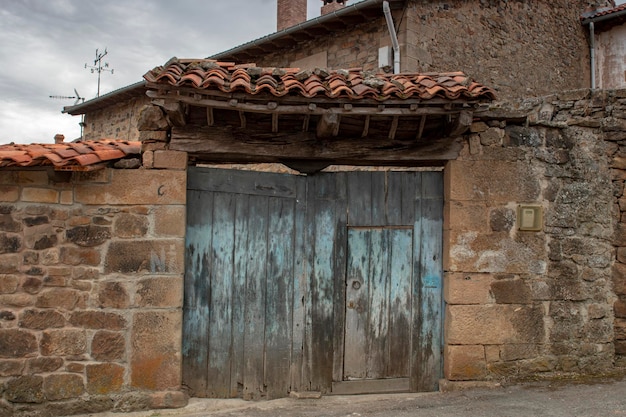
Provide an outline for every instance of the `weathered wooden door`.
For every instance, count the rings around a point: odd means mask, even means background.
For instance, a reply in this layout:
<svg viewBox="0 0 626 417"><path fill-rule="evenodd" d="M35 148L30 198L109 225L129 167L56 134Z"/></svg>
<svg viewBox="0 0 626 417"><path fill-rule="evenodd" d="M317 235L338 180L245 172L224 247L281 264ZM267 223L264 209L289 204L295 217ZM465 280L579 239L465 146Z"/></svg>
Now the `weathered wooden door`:
<svg viewBox="0 0 626 417"><path fill-rule="evenodd" d="M324 392L427 391L436 389L441 369L441 257L442 182L440 172L342 172L302 176L196 168L189 171L188 217L184 320L183 379L196 396L218 397L271 398L286 396L289 391L320 390Z"/></svg>

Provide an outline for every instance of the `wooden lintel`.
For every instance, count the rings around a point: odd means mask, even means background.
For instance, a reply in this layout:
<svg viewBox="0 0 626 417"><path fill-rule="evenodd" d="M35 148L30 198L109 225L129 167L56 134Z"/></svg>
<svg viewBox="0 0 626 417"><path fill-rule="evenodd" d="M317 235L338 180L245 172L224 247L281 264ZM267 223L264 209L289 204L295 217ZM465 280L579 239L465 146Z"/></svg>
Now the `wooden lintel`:
<svg viewBox="0 0 626 417"><path fill-rule="evenodd" d="M337 135L340 122L340 115L336 113L325 113L319 120L317 126L317 137L324 139L330 138Z"/></svg>
<svg viewBox="0 0 626 417"><path fill-rule="evenodd" d="M211 107L207 107L207 125L210 126L214 126L215 122L213 108Z"/></svg>
<svg viewBox="0 0 626 417"><path fill-rule="evenodd" d="M399 122L399 116L394 116L392 122L391 127L389 133L389 139L391 140L395 140L395 137L397 130Z"/></svg>
<svg viewBox="0 0 626 417"><path fill-rule="evenodd" d="M274 110L278 108L278 103L272 101L267 103L267 108L270 110Z"/></svg>
<svg viewBox="0 0 626 417"><path fill-rule="evenodd" d="M363 131L361 137L365 138L366 137L368 136L369 132L370 123L371 117L370 115L367 115L365 118Z"/></svg>
<svg viewBox="0 0 626 417"><path fill-rule="evenodd" d="M448 130L448 135L453 137L455 136L459 136L465 133L469 128L473 121L473 113L470 111L461 111L455 121L449 125Z"/></svg>
<svg viewBox="0 0 626 417"><path fill-rule="evenodd" d="M240 125L241 128L244 129L246 128L247 124L246 119L245 112L241 111L239 111Z"/></svg>
<svg viewBox="0 0 626 417"><path fill-rule="evenodd" d="M422 138L426 122L427 117L426 115L422 115L420 122L416 139L420 140Z"/></svg>
<svg viewBox="0 0 626 417"><path fill-rule="evenodd" d="M279 114L277 113L273 113L272 116L272 133L277 133L279 129Z"/></svg>
<svg viewBox="0 0 626 417"><path fill-rule="evenodd" d="M253 136L238 129L217 126L200 128L190 125L183 127L173 127L170 149L187 152L199 161L225 161L234 162L241 161L278 162L290 160L330 160L343 163L360 164L367 162L386 164L391 163L430 161L442 161L456 159L463 146L463 137L446 137L432 141L407 143L403 141L391 141L386 138L376 137L346 139L341 136L325 140L317 138L315 133L306 132L273 134L268 132L263 136Z"/></svg>

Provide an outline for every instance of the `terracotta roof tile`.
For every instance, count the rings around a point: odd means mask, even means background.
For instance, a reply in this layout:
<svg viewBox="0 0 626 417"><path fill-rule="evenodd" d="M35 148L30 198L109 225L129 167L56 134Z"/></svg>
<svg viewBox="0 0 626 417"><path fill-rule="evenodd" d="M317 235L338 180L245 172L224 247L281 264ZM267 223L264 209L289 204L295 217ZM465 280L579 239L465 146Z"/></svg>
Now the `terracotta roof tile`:
<svg viewBox="0 0 626 417"><path fill-rule="evenodd" d="M360 69L303 71L297 68L262 68L251 65L235 65L231 63L222 63L211 60L182 60L172 59L164 66L158 67L143 75L146 81L153 84L161 84L176 87L192 86L202 90L218 90L225 93L243 91L253 95L265 92L278 97L293 95L309 98L324 96L329 98L370 99L381 101L389 99L425 99L440 98L453 100L458 99L474 99L491 100L495 99L495 93L492 89L474 82L462 72L440 73L431 73L375 74L362 72Z"/></svg>
<svg viewBox="0 0 626 417"><path fill-rule="evenodd" d="M141 154L141 142L120 141L107 139L100 140L53 144L14 144L0 145L0 167L33 167L37 166L72 167L84 167L124 158L130 156Z"/></svg>
<svg viewBox="0 0 626 417"><path fill-rule="evenodd" d="M610 15L616 13L623 11L626 11L626 2L616 7L610 8L605 8L594 10L590 12L584 13L581 17L582 20L593 19L598 17Z"/></svg>

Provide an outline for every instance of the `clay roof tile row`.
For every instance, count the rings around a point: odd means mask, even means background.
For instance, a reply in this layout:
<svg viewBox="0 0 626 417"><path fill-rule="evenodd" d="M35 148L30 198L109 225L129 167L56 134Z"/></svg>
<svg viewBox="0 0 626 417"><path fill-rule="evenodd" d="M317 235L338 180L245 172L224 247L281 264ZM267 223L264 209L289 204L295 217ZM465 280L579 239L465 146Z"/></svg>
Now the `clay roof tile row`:
<svg viewBox="0 0 626 417"><path fill-rule="evenodd" d="M141 142L120 141L107 139L101 140L52 144L14 144L0 145L0 168L7 167L26 167L49 166L69 168L74 167L85 167L141 154Z"/></svg>
<svg viewBox="0 0 626 417"><path fill-rule="evenodd" d="M178 87L190 87L200 90L218 90L225 93L241 91L253 95L265 92L277 97L293 95L309 98L324 96L329 98L372 99L379 101L390 99L427 99L440 98L453 100L460 99L478 99L491 100L495 99L495 91L475 82L462 72L442 73L428 73L376 74L364 72L359 69L337 70L317 69L313 71L301 70L297 68L263 68L250 65L235 65L231 63L222 63L211 60L182 60L172 59L165 66L157 67L143 76L150 83Z"/></svg>

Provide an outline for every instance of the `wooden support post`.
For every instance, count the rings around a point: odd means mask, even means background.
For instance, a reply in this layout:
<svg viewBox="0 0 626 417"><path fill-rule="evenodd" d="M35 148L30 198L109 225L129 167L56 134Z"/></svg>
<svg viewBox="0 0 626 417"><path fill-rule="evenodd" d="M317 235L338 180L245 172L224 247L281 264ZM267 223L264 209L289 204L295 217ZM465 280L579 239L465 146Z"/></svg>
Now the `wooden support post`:
<svg viewBox="0 0 626 417"><path fill-rule="evenodd" d="M303 132L307 132L309 129L310 119L310 115L308 114L307 113L304 117L302 130Z"/></svg>
<svg viewBox="0 0 626 417"><path fill-rule="evenodd" d="M277 133L279 129L279 117L278 113L272 113L272 133Z"/></svg>
<svg viewBox="0 0 626 417"><path fill-rule="evenodd" d="M241 111L240 110L239 114L241 126L242 129L245 129L247 124L246 121L246 119L245 112Z"/></svg>
<svg viewBox="0 0 626 417"><path fill-rule="evenodd" d="M422 138L426 122L427 117L428 116L424 115L421 117L420 124L418 130L417 137L415 137L419 140Z"/></svg>
<svg viewBox="0 0 626 417"><path fill-rule="evenodd" d="M389 133L389 138L390 140L394 140L395 138L399 122L399 116L393 116L391 127Z"/></svg>
<svg viewBox="0 0 626 417"><path fill-rule="evenodd" d="M214 126L215 123L214 116L213 108L212 107L208 107L207 110L207 125L210 126Z"/></svg>
<svg viewBox="0 0 626 417"><path fill-rule="evenodd" d="M361 137L365 138L366 137L368 136L369 132L370 123L371 117L370 115L367 115L365 118L363 131Z"/></svg>

